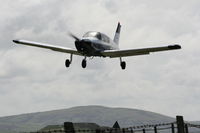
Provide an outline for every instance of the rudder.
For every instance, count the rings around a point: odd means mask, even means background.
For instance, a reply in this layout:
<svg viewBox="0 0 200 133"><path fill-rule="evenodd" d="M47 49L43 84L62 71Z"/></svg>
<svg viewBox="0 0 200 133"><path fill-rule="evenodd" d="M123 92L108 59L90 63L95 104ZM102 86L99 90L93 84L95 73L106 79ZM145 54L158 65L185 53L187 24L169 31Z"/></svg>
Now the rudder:
<svg viewBox="0 0 200 133"><path fill-rule="evenodd" d="M119 21L118 24L115 34L113 41L118 45L119 43L119 39L120 37L121 25Z"/></svg>

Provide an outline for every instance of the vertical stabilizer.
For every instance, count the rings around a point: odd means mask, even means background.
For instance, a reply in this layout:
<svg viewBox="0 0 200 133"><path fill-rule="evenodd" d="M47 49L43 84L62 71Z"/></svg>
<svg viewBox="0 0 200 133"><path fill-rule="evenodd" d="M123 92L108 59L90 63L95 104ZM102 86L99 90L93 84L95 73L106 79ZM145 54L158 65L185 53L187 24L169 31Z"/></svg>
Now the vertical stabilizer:
<svg viewBox="0 0 200 133"><path fill-rule="evenodd" d="M119 22L118 24L114 38L113 42L114 41L118 46L119 42L120 34L121 26Z"/></svg>

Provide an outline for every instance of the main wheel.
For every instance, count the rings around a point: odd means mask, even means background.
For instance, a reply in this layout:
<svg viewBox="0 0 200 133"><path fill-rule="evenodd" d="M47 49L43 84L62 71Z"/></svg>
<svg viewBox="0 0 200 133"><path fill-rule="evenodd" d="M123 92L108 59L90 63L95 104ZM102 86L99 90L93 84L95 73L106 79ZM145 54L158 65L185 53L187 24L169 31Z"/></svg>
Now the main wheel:
<svg viewBox="0 0 200 133"><path fill-rule="evenodd" d="M70 66L70 62L68 58L65 62L65 66L68 67Z"/></svg>
<svg viewBox="0 0 200 133"><path fill-rule="evenodd" d="M84 60L83 58L82 63L82 68L86 68L87 63L85 58Z"/></svg>
<svg viewBox="0 0 200 133"><path fill-rule="evenodd" d="M124 62L121 62L121 68L124 70L126 67L126 62L122 61Z"/></svg>

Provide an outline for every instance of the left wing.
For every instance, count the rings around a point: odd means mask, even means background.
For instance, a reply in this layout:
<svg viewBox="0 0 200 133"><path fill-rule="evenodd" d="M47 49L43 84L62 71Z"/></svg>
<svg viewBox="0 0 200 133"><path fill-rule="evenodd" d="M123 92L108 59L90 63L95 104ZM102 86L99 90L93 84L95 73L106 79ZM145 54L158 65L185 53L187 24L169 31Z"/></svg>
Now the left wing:
<svg viewBox="0 0 200 133"><path fill-rule="evenodd" d="M48 49L50 49L54 51L68 53L78 55L83 55L76 50L69 48L58 46L47 44L30 41L22 40L13 40L13 42L16 42L14 43L25 45L37 47Z"/></svg>
<svg viewBox="0 0 200 133"><path fill-rule="evenodd" d="M181 46L179 45L168 45L170 46L157 47L147 48L135 49L119 50L106 50L101 52L102 55L105 56L112 58L119 57L134 56L141 55L150 54L152 52L156 52L163 51L172 50L181 49Z"/></svg>

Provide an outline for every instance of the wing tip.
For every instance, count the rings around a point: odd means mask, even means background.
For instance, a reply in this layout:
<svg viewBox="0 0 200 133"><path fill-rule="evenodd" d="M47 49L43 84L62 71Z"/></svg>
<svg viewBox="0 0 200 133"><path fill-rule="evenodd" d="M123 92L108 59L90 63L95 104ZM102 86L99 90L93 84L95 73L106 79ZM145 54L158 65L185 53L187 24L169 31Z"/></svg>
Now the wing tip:
<svg viewBox="0 0 200 133"><path fill-rule="evenodd" d="M181 49L181 46L177 44L173 45L169 45L168 48L171 49Z"/></svg>
<svg viewBox="0 0 200 133"><path fill-rule="evenodd" d="M14 43L19 43L19 40L13 40Z"/></svg>

